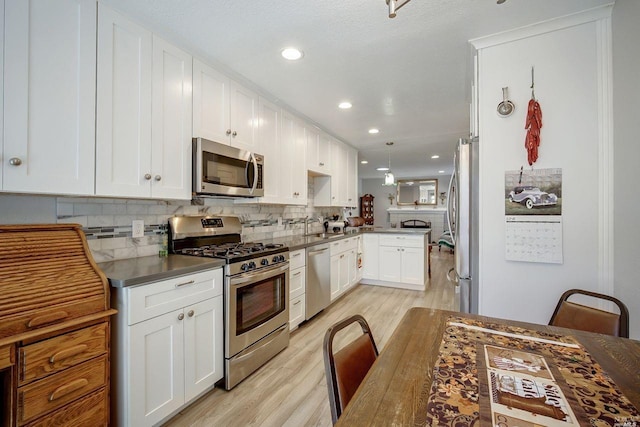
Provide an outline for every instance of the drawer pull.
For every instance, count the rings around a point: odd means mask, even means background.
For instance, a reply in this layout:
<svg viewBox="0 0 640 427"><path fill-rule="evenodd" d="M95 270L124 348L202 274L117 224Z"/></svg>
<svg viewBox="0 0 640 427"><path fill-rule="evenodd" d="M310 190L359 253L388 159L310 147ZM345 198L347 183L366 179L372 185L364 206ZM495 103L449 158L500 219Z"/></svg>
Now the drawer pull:
<svg viewBox="0 0 640 427"><path fill-rule="evenodd" d="M50 364L53 364L61 360L67 359L80 354L84 352L88 349L88 345L84 344L80 344L60 351L51 356L49 360Z"/></svg>
<svg viewBox="0 0 640 427"><path fill-rule="evenodd" d="M35 317L29 320L26 327L32 328L37 327L48 324L58 321L62 320L68 317L68 313L64 311L60 311L56 312L50 313Z"/></svg>
<svg viewBox="0 0 640 427"><path fill-rule="evenodd" d="M88 385L89 381L85 378L81 378L59 387L50 394L49 399L50 402L74 392Z"/></svg>
<svg viewBox="0 0 640 427"><path fill-rule="evenodd" d="M298 276L302 273L299 271L297 272L292 275L293 277Z"/></svg>
<svg viewBox="0 0 640 427"><path fill-rule="evenodd" d="M181 283L175 285L176 288L188 285L195 283L194 279L189 281Z"/></svg>

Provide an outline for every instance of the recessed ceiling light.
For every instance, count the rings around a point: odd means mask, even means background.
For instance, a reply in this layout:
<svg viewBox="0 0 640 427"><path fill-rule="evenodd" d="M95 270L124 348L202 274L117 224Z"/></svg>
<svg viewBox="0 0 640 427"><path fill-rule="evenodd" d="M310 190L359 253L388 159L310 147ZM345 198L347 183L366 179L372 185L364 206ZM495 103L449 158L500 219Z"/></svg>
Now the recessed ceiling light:
<svg viewBox="0 0 640 427"><path fill-rule="evenodd" d="M363 160L359 163L364 164L368 164L368 161L367 160Z"/></svg>
<svg viewBox="0 0 640 427"><path fill-rule="evenodd" d="M432 154L431 159L437 159L441 157L438 155L433 155Z"/></svg>
<svg viewBox="0 0 640 427"><path fill-rule="evenodd" d="M445 171L443 170L439 170L438 173L445 173Z"/></svg>
<svg viewBox="0 0 640 427"><path fill-rule="evenodd" d="M371 134L377 134L379 133L379 129L376 128L372 128L368 130L368 133Z"/></svg>
<svg viewBox="0 0 640 427"><path fill-rule="evenodd" d="M352 108L352 104L351 103L347 101L343 101L337 106L341 109L348 109Z"/></svg>
<svg viewBox="0 0 640 427"><path fill-rule="evenodd" d="M390 169L387 167L379 167L375 169L378 171L387 171Z"/></svg>
<svg viewBox="0 0 640 427"><path fill-rule="evenodd" d="M296 48L292 47L289 47L282 50L281 54L285 59L290 60L298 60L302 58L304 53L300 50Z"/></svg>

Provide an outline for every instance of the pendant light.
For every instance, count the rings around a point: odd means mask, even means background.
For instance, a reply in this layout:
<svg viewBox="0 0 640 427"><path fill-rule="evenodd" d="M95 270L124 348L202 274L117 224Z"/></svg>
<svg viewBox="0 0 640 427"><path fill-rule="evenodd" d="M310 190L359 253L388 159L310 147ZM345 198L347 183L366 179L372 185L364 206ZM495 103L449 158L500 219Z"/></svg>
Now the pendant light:
<svg viewBox="0 0 640 427"><path fill-rule="evenodd" d="M389 18L395 18L396 16L396 11L406 4L412 0L386 0L386 4L387 4L389 9L389 13L388 14Z"/></svg>
<svg viewBox="0 0 640 427"><path fill-rule="evenodd" d="M390 167L390 152L391 146L395 143L391 142L387 142L386 145L389 147L388 152L388 169L385 174L385 178L384 183L385 186L394 186L395 184L395 179Z"/></svg>

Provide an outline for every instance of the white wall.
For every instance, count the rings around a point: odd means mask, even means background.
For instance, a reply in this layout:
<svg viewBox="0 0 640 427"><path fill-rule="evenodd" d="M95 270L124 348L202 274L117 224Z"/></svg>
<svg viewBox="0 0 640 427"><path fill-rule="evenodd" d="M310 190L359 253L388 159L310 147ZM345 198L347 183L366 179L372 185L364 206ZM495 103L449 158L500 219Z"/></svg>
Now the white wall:
<svg viewBox="0 0 640 427"><path fill-rule="evenodd" d="M575 287L609 293L612 275L606 252L613 237L608 230L607 206L602 205L609 198L607 176L611 169L607 167L606 94L607 21L577 24L573 18L568 29L565 22L549 24L497 36L478 44L485 47L479 51L480 173L480 273L480 294L479 309L481 314L538 323L547 323L559 297L565 290ZM505 261L505 220L504 173L508 170L528 169L524 124L531 89L531 66L535 66L535 91L543 112L543 124L539 157L533 168L562 168L563 180L563 264L549 264ZM509 87L509 96L516 106L515 113L506 119L496 115L496 107L502 99L501 87Z"/></svg>
<svg viewBox="0 0 640 427"><path fill-rule="evenodd" d="M630 310L630 337L636 339L640 339L640 263L638 259L640 239L640 199L634 195L640 181L637 176L640 162L640 143L638 135L638 120L640 116L640 57L638 46L640 39L640 2L636 0L617 0L614 7L612 20L613 32L613 95L615 148L614 163L615 201L614 206L614 227L615 245L614 249L615 267L615 296L623 301Z"/></svg>

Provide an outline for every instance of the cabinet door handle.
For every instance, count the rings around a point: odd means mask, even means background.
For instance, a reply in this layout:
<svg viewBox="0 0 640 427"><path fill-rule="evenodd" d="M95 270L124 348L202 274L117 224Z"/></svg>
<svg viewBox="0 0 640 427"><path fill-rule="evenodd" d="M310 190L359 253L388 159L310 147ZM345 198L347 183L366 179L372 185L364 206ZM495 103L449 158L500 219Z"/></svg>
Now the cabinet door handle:
<svg viewBox="0 0 640 427"><path fill-rule="evenodd" d="M184 318L184 313L180 313L178 316L178 320L183 320Z"/></svg>
<svg viewBox="0 0 640 427"><path fill-rule="evenodd" d="M226 131L226 135L231 135L231 129L227 129Z"/></svg>
<svg viewBox="0 0 640 427"><path fill-rule="evenodd" d="M295 273L291 276L295 276L293 277L298 276L302 273L299 271Z"/></svg>
<svg viewBox="0 0 640 427"><path fill-rule="evenodd" d="M51 356L49 360L50 364L54 364L58 361L73 357L84 352L88 349L88 345L84 344L80 344L60 351Z"/></svg>
<svg viewBox="0 0 640 427"><path fill-rule="evenodd" d="M156 175L154 179L157 181L161 181L161 177L160 175Z"/></svg>
<svg viewBox="0 0 640 427"><path fill-rule="evenodd" d="M150 180L152 178L151 174L148 173L144 175L145 180Z"/></svg>
<svg viewBox="0 0 640 427"><path fill-rule="evenodd" d="M296 301L293 305L295 305L293 306L300 304L301 302L301 300Z"/></svg>
<svg viewBox="0 0 640 427"><path fill-rule="evenodd" d="M16 157L9 159L9 165L15 166L19 166L22 164L22 160L19 158L14 158Z"/></svg>
<svg viewBox="0 0 640 427"><path fill-rule="evenodd" d="M176 288L192 284L196 281L193 280L191 280L186 282L180 283L175 285Z"/></svg>
<svg viewBox="0 0 640 427"><path fill-rule="evenodd" d="M194 310L189 310L188 315L188 317L193 317L195 313L194 314Z"/></svg>
<svg viewBox="0 0 640 427"><path fill-rule="evenodd" d="M233 131L232 134L233 137L236 137L237 136L237 132L235 131Z"/></svg>
<svg viewBox="0 0 640 427"><path fill-rule="evenodd" d="M48 400L51 402L59 398L63 397L80 389L88 385L89 381L85 378L81 378L73 381L69 383L59 387L53 391L50 395Z"/></svg>
<svg viewBox="0 0 640 427"><path fill-rule="evenodd" d="M324 164L325 163L321 162L320 161L319 166L324 166Z"/></svg>

